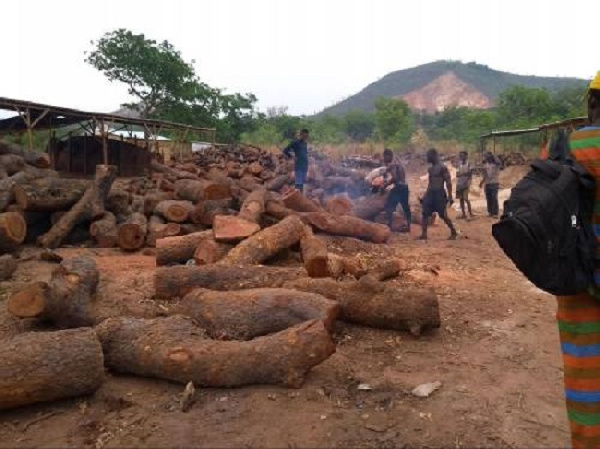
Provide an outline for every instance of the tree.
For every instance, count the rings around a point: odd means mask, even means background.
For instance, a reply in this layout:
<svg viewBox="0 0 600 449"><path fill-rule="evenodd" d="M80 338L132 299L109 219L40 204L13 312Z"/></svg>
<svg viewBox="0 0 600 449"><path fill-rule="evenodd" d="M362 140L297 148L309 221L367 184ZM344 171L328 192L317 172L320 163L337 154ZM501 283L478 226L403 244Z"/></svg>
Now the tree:
<svg viewBox="0 0 600 449"><path fill-rule="evenodd" d="M375 118L373 115L361 110L352 110L345 115L344 120L344 126L347 137L354 141L363 142L372 137L375 129Z"/></svg>
<svg viewBox="0 0 600 449"><path fill-rule="evenodd" d="M524 127L537 125L551 119L554 115L554 106L550 92L545 89L535 88L531 88L520 86L513 86L504 91L499 95L498 102L498 119L501 126L507 125L517 127Z"/></svg>
<svg viewBox="0 0 600 449"><path fill-rule="evenodd" d="M375 114L376 132L379 138L385 142L391 142L399 144L406 143L410 138L414 130L414 119L408 104L403 100L380 97L375 102Z"/></svg>

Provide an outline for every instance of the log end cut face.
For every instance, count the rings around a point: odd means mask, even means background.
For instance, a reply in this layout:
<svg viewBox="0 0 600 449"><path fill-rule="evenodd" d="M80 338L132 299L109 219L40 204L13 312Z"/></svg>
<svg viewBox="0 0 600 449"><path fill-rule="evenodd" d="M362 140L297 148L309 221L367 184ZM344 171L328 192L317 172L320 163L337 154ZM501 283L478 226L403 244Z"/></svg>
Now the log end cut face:
<svg viewBox="0 0 600 449"><path fill-rule="evenodd" d="M25 239L27 231L27 226L23 216L19 213L15 212L7 212L0 215L0 240L5 240L8 247L22 244Z"/></svg>
<svg viewBox="0 0 600 449"><path fill-rule="evenodd" d="M213 227L214 237L216 241L223 242L234 242L242 240L260 231L260 225L243 219L238 217L225 215L217 215L214 219Z"/></svg>

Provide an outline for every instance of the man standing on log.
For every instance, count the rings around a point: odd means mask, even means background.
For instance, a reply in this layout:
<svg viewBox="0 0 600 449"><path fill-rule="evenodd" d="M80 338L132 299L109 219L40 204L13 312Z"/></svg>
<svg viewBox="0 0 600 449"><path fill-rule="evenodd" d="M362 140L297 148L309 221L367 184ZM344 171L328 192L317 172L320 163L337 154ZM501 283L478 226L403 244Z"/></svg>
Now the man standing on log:
<svg viewBox="0 0 600 449"><path fill-rule="evenodd" d="M308 170L308 153L307 142L309 134L309 129L302 129L299 133L297 138L292 141L283 151L284 155L288 158L292 158L291 153L294 152L295 162L294 170L295 174L295 188L301 192L303 192L303 188L306 178Z"/></svg>
<svg viewBox="0 0 600 449"><path fill-rule="evenodd" d="M460 204L462 215L460 218L467 219L465 207L465 202L468 209L469 217L473 219L473 215L471 205L469 198L469 190L471 185L473 173L472 169L468 160L468 153L462 150L459 154L459 163L456 176L457 178L456 197L460 200Z"/></svg>
<svg viewBox="0 0 600 449"><path fill-rule="evenodd" d="M499 185L499 176L501 161L495 155L490 152L486 152L484 159L484 175L480 184L480 188L485 185L485 193L487 204L488 215L493 218L498 218L499 214L499 203L498 199Z"/></svg>
<svg viewBox="0 0 600 449"><path fill-rule="evenodd" d="M430 149L427 153L427 162L431 164L428 173L429 177L427 190L424 196L421 200L422 206L422 235L418 238L421 240L427 240L427 231L429 219L436 212L449 228L451 232L449 239L454 241L457 237L457 232L447 213L447 207L453 204L452 187L451 177L448 169L441 161L438 153L436 149Z"/></svg>
<svg viewBox="0 0 600 449"><path fill-rule="evenodd" d="M394 161L394 155L391 149L385 149L383 153L383 158L386 169L387 178L382 190L382 194L388 186L393 186L387 199L384 208L388 225L392 230L393 219L393 215L399 203L402 208L407 224L401 231L410 233L411 221L411 212L409 204L409 189L406 180L405 170L399 161Z"/></svg>

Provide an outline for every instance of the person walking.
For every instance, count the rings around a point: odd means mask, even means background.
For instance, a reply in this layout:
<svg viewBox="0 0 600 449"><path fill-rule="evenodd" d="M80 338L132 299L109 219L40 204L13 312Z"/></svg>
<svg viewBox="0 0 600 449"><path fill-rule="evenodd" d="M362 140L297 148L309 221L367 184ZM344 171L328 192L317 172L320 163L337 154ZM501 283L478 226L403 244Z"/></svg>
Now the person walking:
<svg viewBox="0 0 600 449"><path fill-rule="evenodd" d="M469 188L470 190L473 175L473 171L468 160L468 153L462 150L459 154L459 162L456 176L457 180L456 195L459 200L462 213L461 219L467 219L465 204L468 209L469 217L473 218L473 214L469 197Z"/></svg>
<svg viewBox="0 0 600 449"><path fill-rule="evenodd" d="M501 163L498 157L490 152L486 152L484 159L484 175L480 185L481 189L485 184L485 193L487 204L488 215L494 218L498 218L499 214L499 203L498 199L499 185L499 175Z"/></svg>
<svg viewBox="0 0 600 449"><path fill-rule="evenodd" d="M307 142L309 135L309 129L302 129L298 134L297 138L288 144L282 151L287 158L291 158L293 152L295 161L294 165L295 183L295 188L301 192L303 192L308 170L308 151Z"/></svg>
<svg viewBox="0 0 600 449"><path fill-rule="evenodd" d="M388 186L392 187L386 200L384 208L386 214L386 218L389 228L392 229L393 221L393 215L399 203L402 208L407 224L401 231L410 233L412 218L409 203L409 188L406 179L405 170L399 161L394 161L394 155L391 149L384 149L383 155L383 159L386 169L386 175L389 179L383 184L382 192L384 192Z"/></svg>

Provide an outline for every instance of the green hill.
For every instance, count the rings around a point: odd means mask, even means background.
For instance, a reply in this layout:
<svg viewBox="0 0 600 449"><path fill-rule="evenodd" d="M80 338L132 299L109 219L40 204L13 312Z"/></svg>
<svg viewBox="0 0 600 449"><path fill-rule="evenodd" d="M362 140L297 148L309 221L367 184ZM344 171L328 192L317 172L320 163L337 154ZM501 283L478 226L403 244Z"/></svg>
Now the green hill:
<svg viewBox="0 0 600 449"><path fill-rule="evenodd" d="M392 72L366 87L356 94L324 110L320 114L342 115L354 109L372 111L377 97L404 97L412 108L426 110L439 109L452 104L483 108L491 106L500 92L513 85L544 88L554 91L564 88L578 87L584 84L585 80L574 78L523 76L491 69L487 66L475 63L464 63L456 61L438 61L408 69ZM474 100L469 102L469 96Z"/></svg>

